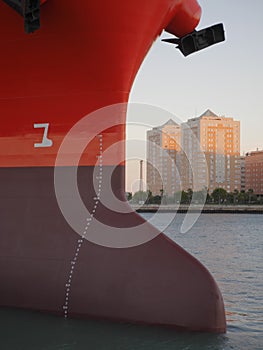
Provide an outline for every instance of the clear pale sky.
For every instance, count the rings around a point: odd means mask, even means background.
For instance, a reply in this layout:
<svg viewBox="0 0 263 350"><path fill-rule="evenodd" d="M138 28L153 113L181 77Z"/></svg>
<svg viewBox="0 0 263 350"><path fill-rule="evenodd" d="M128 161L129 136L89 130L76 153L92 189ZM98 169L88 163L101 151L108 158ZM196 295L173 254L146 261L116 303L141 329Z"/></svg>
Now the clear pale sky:
<svg viewBox="0 0 263 350"><path fill-rule="evenodd" d="M164 32L161 37L157 39L144 61L134 83L130 98L130 102L139 102L161 107L173 115L181 121L200 115L208 108L220 116L232 117L241 121L241 153L256 149L263 149L263 26L263 0L199 0L202 10L202 18L197 30L218 23L223 22L225 29L226 41L189 56L185 58L174 46L161 42L161 38L171 37L171 35ZM128 127L128 138L145 138L145 131L154 126L160 125L167 121L167 113L147 113L139 118L128 115L128 122L141 122L149 126L144 128ZM128 166L135 162L128 161L127 167L130 174L137 172L136 167ZM127 149L127 155L129 159L129 143ZM141 153L141 157L145 158L145 154ZM132 179L128 179L129 184Z"/></svg>

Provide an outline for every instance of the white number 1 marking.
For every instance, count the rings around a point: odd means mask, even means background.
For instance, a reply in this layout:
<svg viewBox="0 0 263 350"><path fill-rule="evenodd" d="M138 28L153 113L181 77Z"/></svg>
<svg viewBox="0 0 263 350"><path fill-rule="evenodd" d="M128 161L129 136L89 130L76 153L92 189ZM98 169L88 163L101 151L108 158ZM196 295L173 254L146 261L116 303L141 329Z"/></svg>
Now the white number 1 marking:
<svg viewBox="0 0 263 350"><path fill-rule="evenodd" d="M35 143L34 146L35 148L46 147L51 147L53 145L53 141L51 140L47 137L49 125L49 123L44 123L36 124L35 122L34 126L35 130L37 128L44 128L44 131L42 141L41 143Z"/></svg>

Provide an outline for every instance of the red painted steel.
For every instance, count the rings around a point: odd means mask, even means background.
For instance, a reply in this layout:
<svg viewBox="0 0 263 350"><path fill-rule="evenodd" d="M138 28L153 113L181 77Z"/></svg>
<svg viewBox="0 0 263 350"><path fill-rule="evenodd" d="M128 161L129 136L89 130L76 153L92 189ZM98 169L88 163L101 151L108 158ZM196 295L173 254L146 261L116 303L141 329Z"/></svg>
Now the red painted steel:
<svg viewBox="0 0 263 350"><path fill-rule="evenodd" d="M0 166L53 166L59 146L69 129L82 117L94 110L115 103L128 101L129 92L135 76L150 46L163 29L170 23L169 28L176 33L182 33L192 31L199 21L200 8L196 1L154 0L150 2L137 0L129 2L116 0L100 2L83 1L79 3L69 0L53 0L44 4L41 8L41 30L29 35L23 32L23 19L3 2L0 3L1 23L0 41L1 45L1 64L0 109L4 119L4 127L1 128ZM53 147L35 150L33 146L41 137L42 131L34 129L34 123L45 123L50 123L49 136L53 141ZM112 132L112 141L108 140L109 144L125 138L125 131L123 127L116 127ZM93 165L92 145L89 146L89 155L83 164ZM109 159L107 164L118 164L118 159ZM120 123L125 124L125 112L120 119Z"/></svg>
<svg viewBox="0 0 263 350"><path fill-rule="evenodd" d="M33 34L28 35L23 32L23 19L4 3L0 1L0 40L1 44L0 69L0 111L1 119L0 140L1 216L0 251L1 305L23 307L62 314L70 262L79 236L69 227L60 211L55 197L53 181L54 166L59 146L67 133L75 123L90 112L115 103L127 102L134 78L149 48L164 28L178 36L191 32L198 23L201 9L195 0L165 0L101 1L49 0L41 8L41 29ZM85 240L81 252L71 288L69 315L88 316L153 324L159 324L192 330L224 332L226 327L223 300L215 282L207 270L196 260L161 233L149 242L134 248L116 249L98 246ZM98 220L125 228L138 225L144 221L135 213L123 214L108 210L99 202L96 216ZM114 116L112 122L120 124L102 132L105 148L125 138L125 109L119 114ZM95 138L85 151L80 163L89 177L93 172L98 152L98 142ZM118 166L112 190L123 198L124 182L124 165ZM117 166L124 156L124 146L119 151L103 160L103 168L106 173L110 167ZM47 147L34 147L42 141L44 129L34 124L48 124L47 137L53 143ZM83 188L86 204L92 207L93 191L84 192L88 182L84 179L79 182ZM154 236L156 230L148 224L146 231ZM107 197L112 195L105 186L101 196ZM73 165L69 156L62 165ZM103 124L102 120L97 119L98 125Z"/></svg>

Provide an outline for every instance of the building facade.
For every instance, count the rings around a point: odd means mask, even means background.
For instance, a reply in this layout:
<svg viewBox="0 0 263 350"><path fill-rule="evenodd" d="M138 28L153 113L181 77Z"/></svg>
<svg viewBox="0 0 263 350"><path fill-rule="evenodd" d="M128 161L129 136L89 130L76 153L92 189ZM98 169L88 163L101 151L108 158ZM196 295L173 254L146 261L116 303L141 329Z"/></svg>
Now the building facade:
<svg viewBox="0 0 263 350"><path fill-rule="evenodd" d="M245 161L245 187L246 191L252 189L255 194L259 195L263 195L263 150L256 150L258 151L253 151L246 154Z"/></svg>
<svg viewBox="0 0 263 350"><path fill-rule="evenodd" d="M180 185L178 175L178 170L180 159L179 155L180 151L181 137L181 126L171 119L164 124L158 127L155 127L151 130L147 131L147 185L149 190L155 195L164 194L170 196L180 189Z"/></svg>
<svg viewBox="0 0 263 350"><path fill-rule="evenodd" d="M207 188L210 193L216 188L220 187L225 189L228 193L236 189L240 191L241 185L240 152L240 122L226 117L219 116L208 110L199 117L190 119L185 123L182 124L182 162L181 171L183 190L190 188L197 191Z"/></svg>
<svg viewBox="0 0 263 350"><path fill-rule="evenodd" d="M243 191L247 190L246 189L245 174L245 156L240 156L240 163L241 179L240 190Z"/></svg>

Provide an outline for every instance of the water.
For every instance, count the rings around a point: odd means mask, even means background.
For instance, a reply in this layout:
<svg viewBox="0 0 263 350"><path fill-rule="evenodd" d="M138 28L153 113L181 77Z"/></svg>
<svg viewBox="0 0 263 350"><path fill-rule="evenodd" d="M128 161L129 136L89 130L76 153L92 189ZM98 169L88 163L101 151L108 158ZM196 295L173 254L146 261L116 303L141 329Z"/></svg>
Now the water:
<svg viewBox="0 0 263 350"><path fill-rule="evenodd" d="M82 350L86 349L97 350L215 350L263 350L263 215L202 214L192 229L186 233L180 233L180 228L184 214L177 214L176 218L165 232L178 243L204 263L214 276L218 283L224 298L226 308L228 329L227 333L222 335L191 333L182 333L156 327L139 326L106 322L79 320L64 320L63 318L25 311L9 309L0 309L0 350ZM157 225L162 228L167 221L167 213L158 214ZM146 219L152 214L142 214Z"/></svg>

